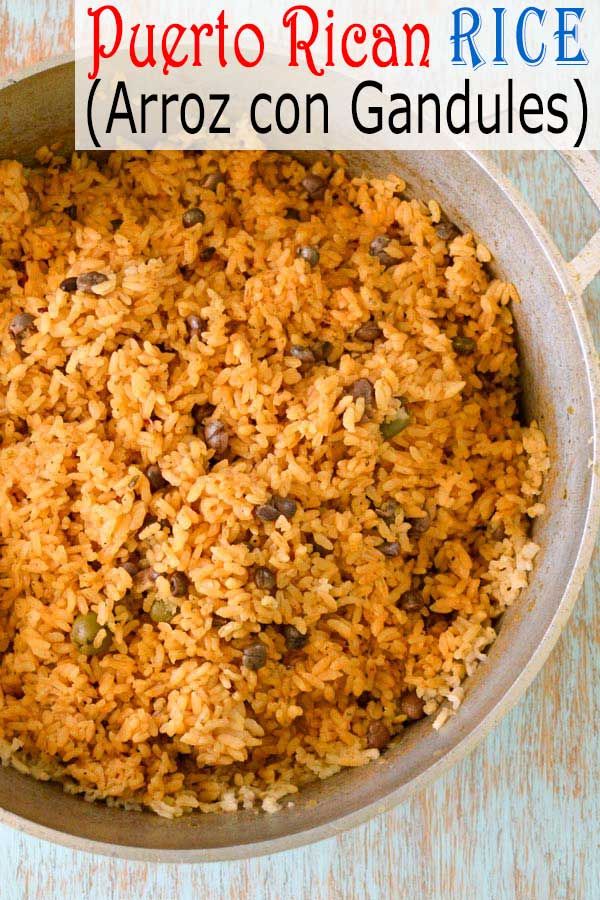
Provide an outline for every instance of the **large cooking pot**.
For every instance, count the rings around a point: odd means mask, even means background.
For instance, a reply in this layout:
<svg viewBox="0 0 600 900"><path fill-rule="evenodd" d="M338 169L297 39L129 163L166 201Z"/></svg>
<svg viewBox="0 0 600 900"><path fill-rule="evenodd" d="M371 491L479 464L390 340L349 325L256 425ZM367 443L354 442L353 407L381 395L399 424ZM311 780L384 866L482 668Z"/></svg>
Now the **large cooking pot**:
<svg viewBox="0 0 600 900"><path fill-rule="evenodd" d="M574 262L566 264L554 244L512 188L483 156L458 151L421 153L403 152L350 153L348 157L354 169L388 174L392 169L405 177L415 194L436 198L457 224L468 224L493 251L498 272L518 286L523 301L513 309L518 329L526 416L539 420L550 442L552 468L543 492L548 513L536 523L534 535L541 548L528 589L505 617L488 659L469 682L465 700L457 715L436 733L428 720L411 726L396 746L365 768L348 770L303 790L291 806L271 815L248 812L204 816L194 815L170 822L152 814L87 803L63 792L61 786L38 782L10 768L0 769L0 821L41 837L75 848L140 859L185 862L232 859L274 852L331 836L403 801L468 753L516 702L545 661L571 611L591 556L600 512L598 474L598 414L599 382L593 346L580 294L600 268L600 234ZM28 162L39 145L60 141L68 149L73 147L73 66L71 60L55 60L0 85L0 158L16 157ZM567 159L600 205L600 167L591 154L570 154Z"/></svg>

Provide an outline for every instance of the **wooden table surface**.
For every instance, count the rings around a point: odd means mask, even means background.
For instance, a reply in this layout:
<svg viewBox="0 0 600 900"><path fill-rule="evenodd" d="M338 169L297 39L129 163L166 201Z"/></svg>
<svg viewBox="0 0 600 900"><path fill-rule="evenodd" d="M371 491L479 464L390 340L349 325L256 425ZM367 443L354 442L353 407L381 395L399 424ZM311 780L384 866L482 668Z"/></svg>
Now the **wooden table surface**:
<svg viewBox="0 0 600 900"><path fill-rule="evenodd" d="M600 897L599 802L600 763L599 718L600 618L596 601L600 577L600 559L598 553L573 616L546 666L521 702L475 752L434 785L394 811L337 838L296 851L247 862L185 866L147 864L107 859L59 848L0 826L0 898L5 899L76 900L209 898L247 900L306 898L313 900L411 898L438 900L505 900L592 900ZM570 174L552 154L496 154L501 165L520 188L567 256L575 254L600 224L600 218ZM0 77L35 61L69 50L73 39L70 0L0 0ZM600 335L600 282L598 278L585 297L597 342Z"/></svg>

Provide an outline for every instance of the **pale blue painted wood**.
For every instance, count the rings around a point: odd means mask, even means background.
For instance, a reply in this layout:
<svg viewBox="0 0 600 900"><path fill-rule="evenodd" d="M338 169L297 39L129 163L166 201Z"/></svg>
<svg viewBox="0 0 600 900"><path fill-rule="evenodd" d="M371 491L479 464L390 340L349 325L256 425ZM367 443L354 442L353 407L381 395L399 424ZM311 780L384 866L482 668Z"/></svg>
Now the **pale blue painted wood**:
<svg viewBox="0 0 600 900"><path fill-rule="evenodd" d="M476 751L433 786L398 809L334 840L273 857L245 862L187 867L151 865L92 857L40 842L0 826L0 899L41 898L45 900L121 900L163 900L195 898L274 900L308 897L312 900L412 898L427 900L594 900L600 898L599 805L600 762L599 721L600 618L597 606L600 566L597 558L573 617L548 663L524 699ZM566 254L573 255L600 224L600 220L560 162L549 155L498 155L498 159L536 209ZM0 66L4 71L47 52L65 50L69 39L64 27L70 13L68 0L0 0ZM597 339L600 335L600 279L588 291L587 304ZM31 23L44 21L44 30L31 31Z"/></svg>

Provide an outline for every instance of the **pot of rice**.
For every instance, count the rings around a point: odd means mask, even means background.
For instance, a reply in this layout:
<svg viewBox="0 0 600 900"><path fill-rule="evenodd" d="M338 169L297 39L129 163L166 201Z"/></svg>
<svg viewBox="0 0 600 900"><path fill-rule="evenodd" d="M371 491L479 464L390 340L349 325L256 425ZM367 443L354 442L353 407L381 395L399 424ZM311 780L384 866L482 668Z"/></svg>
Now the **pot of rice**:
<svg viewBox="0 0 600 900"><path fill-rule="evenodd" d="M59 60L0 90L0 289L3 298L0 326L0 582L0 821L72 847L143 859L189 861L239 858L281 850L332 835L398 803L468 752L520 696L549 653L576 599L591 554L597 522L597 372L580 293L600 266L594 247L569 266L511 188L484 158L466 153L124 153L99 156L73 155L72 63Z"/></svg>

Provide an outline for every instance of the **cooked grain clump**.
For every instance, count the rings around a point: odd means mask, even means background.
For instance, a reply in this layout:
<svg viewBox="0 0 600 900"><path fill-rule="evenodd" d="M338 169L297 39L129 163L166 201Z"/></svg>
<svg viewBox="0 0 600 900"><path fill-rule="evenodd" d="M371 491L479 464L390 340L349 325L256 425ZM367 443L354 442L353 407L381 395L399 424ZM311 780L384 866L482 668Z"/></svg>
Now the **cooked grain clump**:
<svg viewBox="0 0 600 900"><path fill-rule="evenodd" d="M495 638L494 621L525 585L537 547L528 538L528 521L544 510L538 500L547 459L544 438L534 423L525 428L517 419L517 366L510 301L518 299L514 287L492 279L480 261L490 256L469 234L441 236L438 205L405 199L400 179L350 179L339 156L308 169L290 157L249 152L224 154L116 153L100 166L81 155L68 163L44 151L34 171L13 162L0 163L0 437L0 731L2 756L37 775L61 780L87 797L144 805L166 816L260 804L270 810L306 782L376 758L413 718L434 714L437 726L461 702L462 683ZM373 241L385 246L385 258L373 253Z"/></svg>

